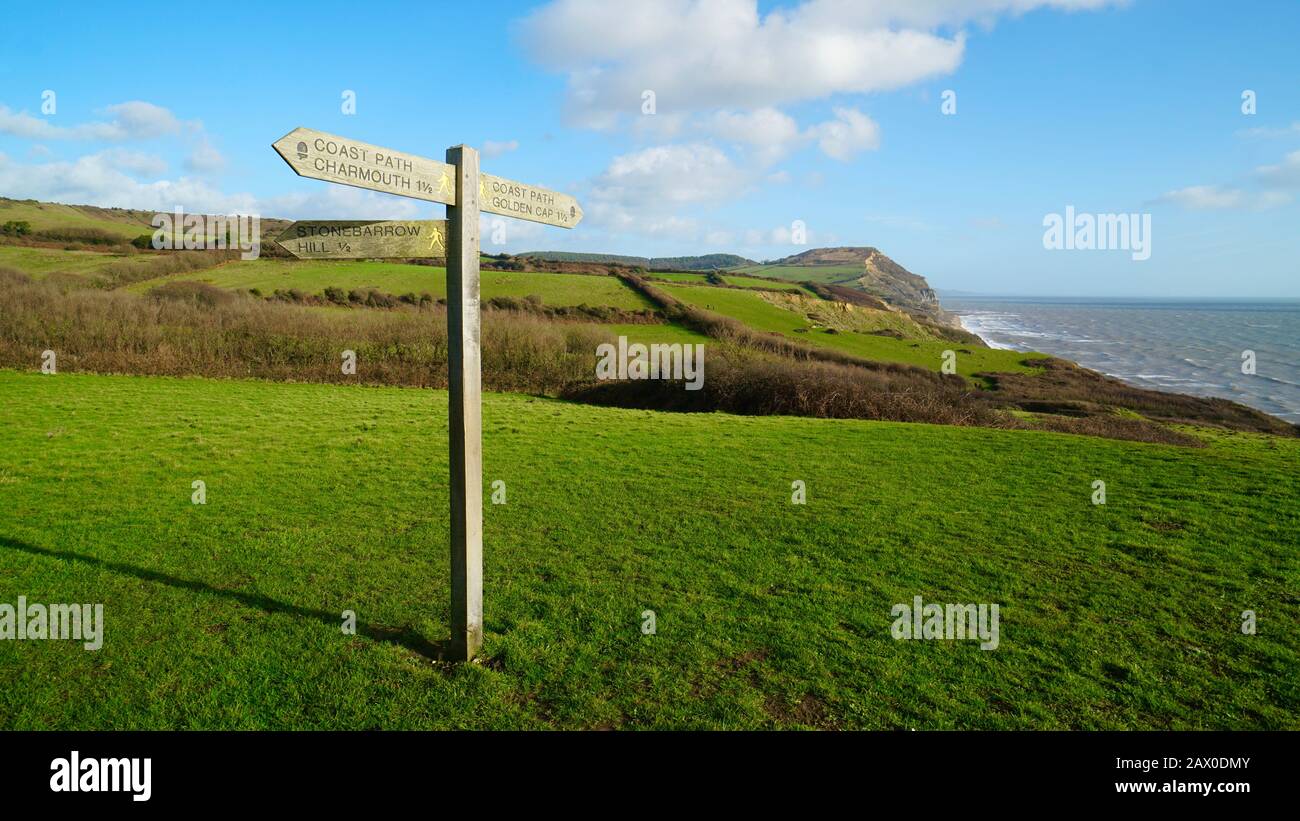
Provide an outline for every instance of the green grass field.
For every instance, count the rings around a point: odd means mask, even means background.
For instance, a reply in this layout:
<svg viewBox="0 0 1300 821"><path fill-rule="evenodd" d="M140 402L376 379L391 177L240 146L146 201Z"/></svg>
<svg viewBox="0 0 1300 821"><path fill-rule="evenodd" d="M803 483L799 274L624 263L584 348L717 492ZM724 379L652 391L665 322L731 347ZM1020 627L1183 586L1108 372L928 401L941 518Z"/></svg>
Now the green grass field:
<svg viewBox="0 0 1300 821"><path fill-rule="evenodd" d="M819 283L837 283L847 281L863 275L864 269L862 265L816 265L810 266L757 264L729 269L729 274L748 274L794 281L809 281Z"/></svg>
<svg viewBox="0 0 1300 821"><path fill-rule="evenodd" d="M482 663L453 668L430 661L431 645L447 637L446 394L429 390L0 372L0 602L102 602L106 621L103 649L90 653L71 641L0 641L0 725L9 728L1121 728L1299 728L1300 724L1300 576L1294 538L1300 523L1300 442L1240 434L1223 435L1199 450L1033 432L796 418L672 414L581 406L517 395L487 395L484 408L485 482L506 481L507 505L485 504L485 645ZM999 603L1000 646L986 652L970 641L895 641L890 608L916 595L932 602ZM807 482L807 506L790 505L791 481ZM1239 632L1245 609L1258 612L1259 635ZM1107 504L1091 505L1091 482L1108 482ZM344 610L356 611L358 635L340 631ZM207 504L190 503L195 479L206 481ZM641 634L644 610L657 614L657 634Z"/></svg>
<svg viewBox="0 0 1300 821"><path fill-rule="evenodd" d="M657 343L680 343L711 344L710 338L695 331L673 324L600 324L596 326L609 332L616 336L626 336L630 343L652 344Z"/></svg>
<svg viewBox="0 0 1300 821"><path fill-rule="evenodd" d="M803 292L803 287L796 283L788 282L777 282L746 276L723 275L722 280L729 285L744 288L785 290ZM702 274L659 272L650 272L650 279L679 284L709 285L707 277Z"/></svg>
<svg viewBox="0 0 1300 821"><path fill-rule="evenodd" d="M936 371L940 369L944 350L955 352L957 373L966 377L984 371L1021 372L1031 370L1022 361L1038 355L938 340L896 339L891 337L852 332L829 333L823 329L817 331L804 315L772 304L757 294L739 290L677 285L659 285L662 290L686 303L737 319L755 329L779 333L795 340L838 350L871 360L917 365Z"/></svg>
<svg viewBox="0 0 1300 821"><path fill-rule="evenodd" d="M805 292L804 288L796 283L785 283L743 276L735 276L725 275L721 278L726 284L744 288L786 290L800 292Z"/></svg>
<svg viewBox="0 0 1300 821"><path fill-rule="evenodd" d="M91 275L103 267L117 261L130 258L126 255L93 252L6 245L0 245L0 267L17 270L36 279L41 279L51 273L56 272Z"/></svg>
<svg viewBox="0 0 1300 821"><path fill-rule="evenodd" d="M668 272L650 272L649 275L653 280L661 280L670 282L694 284L707 284L707 277L703 274Z"/></svg>
<svg viewBox="0 0 1300 821"><path fill-rule="evenodd" d="M231 289L257 289L266 295L280 289L296 288L311 294L320 294L328 285L348 289L372 287L389 294L428 293L440 298L446 295L445 268L409 264L365 261L332 262L280 260L263 258L229 263L207 271L156 278L132 284L126 290L142 293L170 280L196 280ZM481 298L541 296L544 304L558 307L584 304L636 310L652 307L650 302L614 277L572 274L481 271Z"/></svg>

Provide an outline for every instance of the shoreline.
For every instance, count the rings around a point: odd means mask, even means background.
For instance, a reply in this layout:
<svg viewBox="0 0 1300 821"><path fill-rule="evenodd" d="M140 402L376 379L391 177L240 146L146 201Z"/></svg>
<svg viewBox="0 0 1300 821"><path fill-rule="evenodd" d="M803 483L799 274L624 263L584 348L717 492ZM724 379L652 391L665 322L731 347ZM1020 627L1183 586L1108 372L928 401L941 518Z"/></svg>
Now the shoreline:
<svg viewBox="0 0 1300 821"><path fill-rule="evenodd" d="M1066 360L1137 388L1236 402L1291 424L1300 424L1300 373L1295 373L1295 342L1287 327L1293 311L1300 312L1300 303L1287 300L1262 300L1215 307L1178 300L1136 302L1118 299L1071 302L1008 298L952 300L947 310L956 316L962 328L993 349L1042 353ZM1258 371L1246 371L1241 363L1251 357Z"/></svg>

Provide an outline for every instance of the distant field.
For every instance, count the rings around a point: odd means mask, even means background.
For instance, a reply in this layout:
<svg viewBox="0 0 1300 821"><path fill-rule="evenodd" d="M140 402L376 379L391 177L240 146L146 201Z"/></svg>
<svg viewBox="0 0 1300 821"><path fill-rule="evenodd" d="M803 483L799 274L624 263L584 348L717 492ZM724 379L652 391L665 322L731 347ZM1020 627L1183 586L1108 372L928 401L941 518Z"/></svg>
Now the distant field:
<svg viewBox="0 0 1300 821"><path fill-rule="evenodd" d="M673 324L601 324L595 326L611 333L615 336L626 336L630 344L637 343L647 344L658 343L701 343L707 345L710 341L709 337L689 329Z"/></svg>
<svg viewBox="0 0 1300 821"><path fill-rule="evenodd" d="M767 265L753 265L728 269L731 274L751 274L795 281L810 281L818 283L834 283L843 282L863 275L865 269L860 265L791 266Z"/></svg>
<svg viewBox="0 0 1300 821"><path fill-rule="evenodd" d="M722 279L726 283L733 286L747 288L763 288L781 290L803 291L802 287L796 283L776 282L745 276L723 275ZM652 280L661 280L676 283L705 285L709 284L706 276L702 274L684 273L651 272Z"/></svg>
<svg viewBox="0 0 1300 821"><path fill-rule="evenodd" d="M729 285L746 288L787 290L804 292L804 288L796 283L783 283L743 276L723 275L722 280Z"/></svg>
<svg viewBox="0 0 1300 821"><path fill-rule="evenodd" d="M707 284L707 277L703 274L668 272L650 272L649 274L652 278L674 282L684 283Z"/></svg>
<svg viewBox="0 0 1300 821"><path fill-rule="evenodd" d="M779 333L798 341L838 350L872 360L918 365L936 371L941 367L943 350L954 350L957 373L968 377L982 371L1021 372L1031 370L1020 362L1034 354L986 348L947 341L896 339L890 337L854 332L829 333L824 330L815 330L804 315L771 304L755 293L737 290L676 285L662 285L663 290L684 302L737 319L756 329Z"/></svg>
<svg viewBox="0 0 1300 821"><path fill-rule="evenodd" d="M59 249L35 248L0 244L0 266L14 269L27 274L36 279L41 279L50 273L59 272L83 275L92 273L103 267L119 260L126 259L128 255L102 253L86 251L67 251Z"/></svg>
<svg viewBox="0 0 1300 821"><path fill-rule="evenodd" d="M1157 446L1036 432L840 420L669 413L591 407L521 395L484 395L484 663L440 667L430 657L448 632L447 394L433 389L0 372L0 601L103 603L104 643L93 653L70 641L0 641L0 727L7 729L497 728L1182 729L1300 729L1300 599L1294 535L1300 528L1300 440L1211 433L1206 449ZM999 604L999 646L986 652L974 641L901 641L891 638L892 607L920 595L927 602ZM1091 482L1109 481L1107 505L1090 505ZM790 505L792 479L806 481L807 506ZM1245 608L1259 612L1259 634L1240 633ZM489 504L490 482L505 481L507 504ZM206 482L206 505L191 504L192 481ZM340 630L344 610L356 613L357 635ZM646 609L657 616L654 636L640 631Z"/></svg>
<svg viewBox="0 0 1300 821"><path fill-rule="evenodd" d="M164 282L174 280L196 280L231 289L257 289L266 295L280 289L296 288L310 294L320 294L328 285L348 289L370 287L395 295L429 293L436 297L446 297L446 277L444 268L409 264L365 261L331 262L259 259L233 262L195 274L184 274L147 280L129 286L127 290L143 293ZM584 304L638 310L651 307L650 302L614 277L571 274L481 271L481 298L540 296L544 304L558 307Z"/></svg>
<svg viewBox="0 0 1300 821"><path fill-rule="evenodd" d="M58 228L93 228L116 234L127 240L143 235L152 234L154 229L147 224L138 222L124 214L119 215L105 209L93 209L90 213L76 207L52 203L32 203L16 201L0 201L0 223L12 221L28 221L34 231Z"/></svg>

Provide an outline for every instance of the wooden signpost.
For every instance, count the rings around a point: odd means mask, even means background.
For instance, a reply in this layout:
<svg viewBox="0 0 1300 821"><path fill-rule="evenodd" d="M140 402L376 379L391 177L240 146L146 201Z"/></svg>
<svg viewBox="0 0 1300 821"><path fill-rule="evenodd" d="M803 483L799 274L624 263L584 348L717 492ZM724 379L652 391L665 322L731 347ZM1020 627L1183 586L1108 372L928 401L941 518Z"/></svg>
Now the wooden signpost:
<svg viewBox="0 0 1300 821"><path fill-rule="evenodd" d="M446 221L302 221L291 224L276 242L300 259L446 257L448 314L451 541L451 626L450 659L465 661L473 658L482 644L482 486L479 231L480 210L571 229L583 218L582 209L572 196L480 173L477 150L461 145L447 149L445 163L299 127L272 145L298 175L448 205Z"/></svg>

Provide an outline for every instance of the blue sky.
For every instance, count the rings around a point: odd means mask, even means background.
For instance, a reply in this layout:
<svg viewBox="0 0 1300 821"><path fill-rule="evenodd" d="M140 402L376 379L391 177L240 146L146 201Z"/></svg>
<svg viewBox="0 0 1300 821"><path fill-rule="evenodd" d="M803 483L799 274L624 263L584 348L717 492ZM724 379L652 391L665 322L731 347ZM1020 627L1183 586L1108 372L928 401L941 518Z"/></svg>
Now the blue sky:
<svg viewBox="0 0 1300 821"><path fill-rule="evenodd" d="M563 0L545 3L313 3L299 11L226 2L204 11L128 14L96 3L8 8L0 42L0 195L123 207L251 212L290 218L439 217L443 208L295 177L269 144L298 125L436 158L460 141L481 148L485 171L573 193L588 215L573 232L508 220L504 251L558 249L653 255L729 252L767 260L823 245L873 245L941 288L1000 294L1259 297L1300 297L1300 55L1300 4L1283 0L1226 4L1188 0L818 0L756 4L750 0L666 0L631 5ZM1126 250L1046 250L1043 219L1068 207L1080 212L1151 214L1151 258L1138 261ZM943 91L956 92L956 114L941 113ZM343 91L356 93L356 114L341 112ZM1256 114L1242 113L1244 90L1255 91ZM655 91L655 113L643 114L643 90ZM806 226L807 246L793 243L795 220ZM41 111L44 91L55 91L53 114Z"/></svg>

